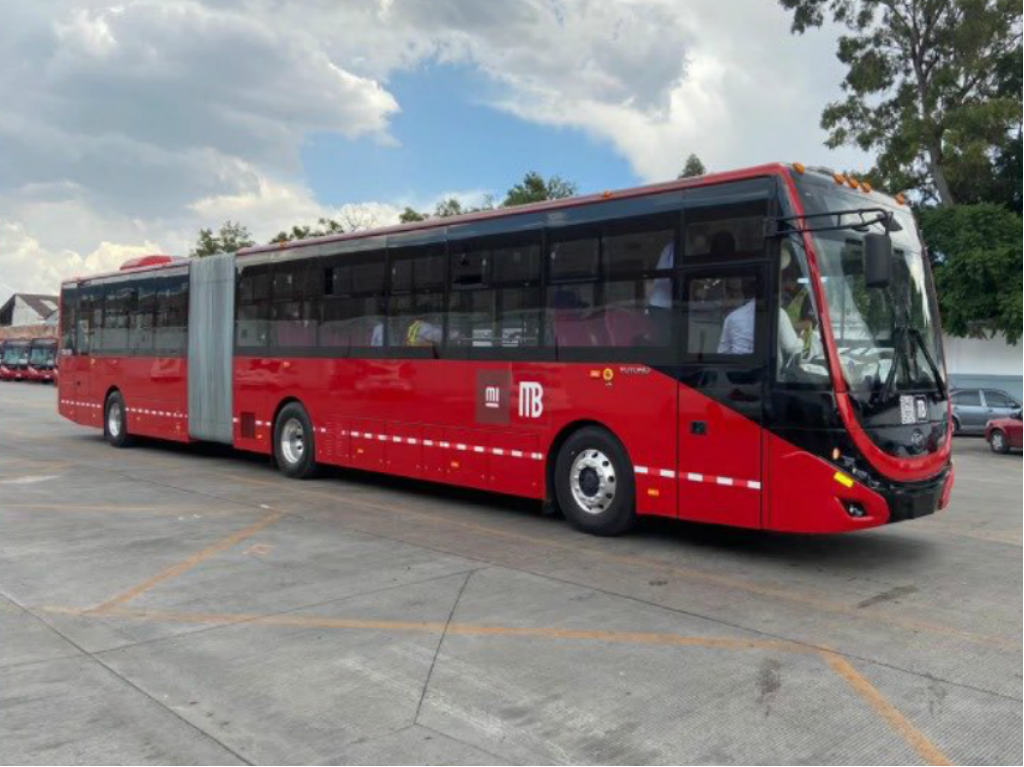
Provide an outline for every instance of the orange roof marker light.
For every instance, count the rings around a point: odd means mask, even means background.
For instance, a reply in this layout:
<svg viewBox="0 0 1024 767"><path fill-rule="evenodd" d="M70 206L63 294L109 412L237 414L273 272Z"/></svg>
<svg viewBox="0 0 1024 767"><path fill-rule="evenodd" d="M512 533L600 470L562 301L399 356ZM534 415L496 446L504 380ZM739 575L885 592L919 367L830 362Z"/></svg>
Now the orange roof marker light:
<svg viewBox="0 0 1024 767"><path fill-rule="evenodd" d="M793 168L798 174L805 174L805 165L799 162L795 162L791 164Z"/></svg>
<svg viewBox="0 0 1024 767"><path fill-rule="evenodd" d="M603 198L607 199L612 197L613 193L608 190L606 190L601 193L602 198Z"/></svg>
<svg viewBox="0 0 1024 767"><path fill-rule="evenodd" d="M841 185L846 184L846 177L842 173L838 172L834 172L832 175L834 180L836 184Z"/></svg>
<svg viewBox="0 0 1024 767"><path fill-rule="evenodd" d="M872 192L872 187L870 183L866 181L861 182L861 186L864 192L868 193Z"/></svg>
<svg viewBox="0 0 1024 767"><path fill-rule="evenodd" d="M852 176L847 176L847 182L848 186L853 189L858 189L860 184L856 178Z"/></svg>
<svg viewBox="0 0 1024 767"><path fill-rule="evenodd" d="M903 205L906 203L906 196L901 192L895 195L895 199L898 204Z"/></svg>

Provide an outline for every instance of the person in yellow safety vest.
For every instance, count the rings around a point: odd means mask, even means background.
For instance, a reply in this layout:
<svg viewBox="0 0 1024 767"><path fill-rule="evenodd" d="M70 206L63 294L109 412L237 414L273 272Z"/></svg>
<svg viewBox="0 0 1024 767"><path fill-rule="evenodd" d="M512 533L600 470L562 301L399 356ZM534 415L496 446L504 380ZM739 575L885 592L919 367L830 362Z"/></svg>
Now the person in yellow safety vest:
<svg viewBox="0 0 1024 767"><path fill-rule="evenodd" d="M802 350L805 355L811 351L813 332L815 323L813 305L809 289L809 281L800 284L800 269L794 256L792 244L787 241L782 244L780 267L780 303L801 343Z"/></svg>
<svg viewBox="0 0 1024 767"><path fill-rule="evenodd" d="M422 319L416 319L407 327L405 338L405 346L425 346L440 345L442 338L442 328L438 325Z"/></svg>

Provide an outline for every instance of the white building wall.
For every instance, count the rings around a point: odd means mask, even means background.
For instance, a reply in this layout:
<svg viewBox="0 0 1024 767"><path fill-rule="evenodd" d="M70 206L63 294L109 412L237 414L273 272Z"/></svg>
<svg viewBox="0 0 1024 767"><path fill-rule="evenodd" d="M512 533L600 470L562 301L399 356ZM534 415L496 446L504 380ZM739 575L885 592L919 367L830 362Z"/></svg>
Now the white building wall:
<svg viewBox="0 0 1024 767"><path fill-rule="evenodd" d="M1024 395L1022 379L1024 375L1024 345L1009 345L1001 335L990 339L960 338L943 335L943 341L947 371L954 387L984 387L1002 389L1019 399Z"/></svg>

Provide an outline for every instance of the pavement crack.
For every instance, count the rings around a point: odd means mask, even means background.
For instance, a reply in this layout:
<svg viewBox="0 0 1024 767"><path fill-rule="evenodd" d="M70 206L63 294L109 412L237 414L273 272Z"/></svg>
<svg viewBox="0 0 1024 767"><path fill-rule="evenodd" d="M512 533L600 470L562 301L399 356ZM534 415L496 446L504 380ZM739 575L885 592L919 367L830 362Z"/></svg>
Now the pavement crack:
<svg viewBox="0 0 1024 767"><path fill-rule="evenodd" d="M467 572L452 605L443 629L434 650L433 656L421 692L413 720L413 724L419 724L419 719L424 701L441 648L458 605L467 586L473 574L484 568L478 568Z"/></svg>

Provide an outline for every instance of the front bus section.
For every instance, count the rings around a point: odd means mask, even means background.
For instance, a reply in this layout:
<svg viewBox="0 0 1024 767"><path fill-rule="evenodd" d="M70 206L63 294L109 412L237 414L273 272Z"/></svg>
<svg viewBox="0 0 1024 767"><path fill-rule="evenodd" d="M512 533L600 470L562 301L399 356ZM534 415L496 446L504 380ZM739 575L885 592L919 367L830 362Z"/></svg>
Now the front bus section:
<svg viewBox="0 0 1024 767"><path fill-rule="evenodd" d="M791 355L779 350L765 438L765 461L769 484L765 528L809 533L851 530L923 516L946 506L953 483L949 403L934 287L927 259L912 215L906 206L841 175L807 170L786 175L789 211L776 230L781 261L800 264L798 272L788 274L784 263L780 269L777 293L781 307L798 331L800 349ZM871 252L882 235L892 242L887 262ZM795 306L790 296L805 294ZM800 283L814 288L800 292Z"/></svg>

